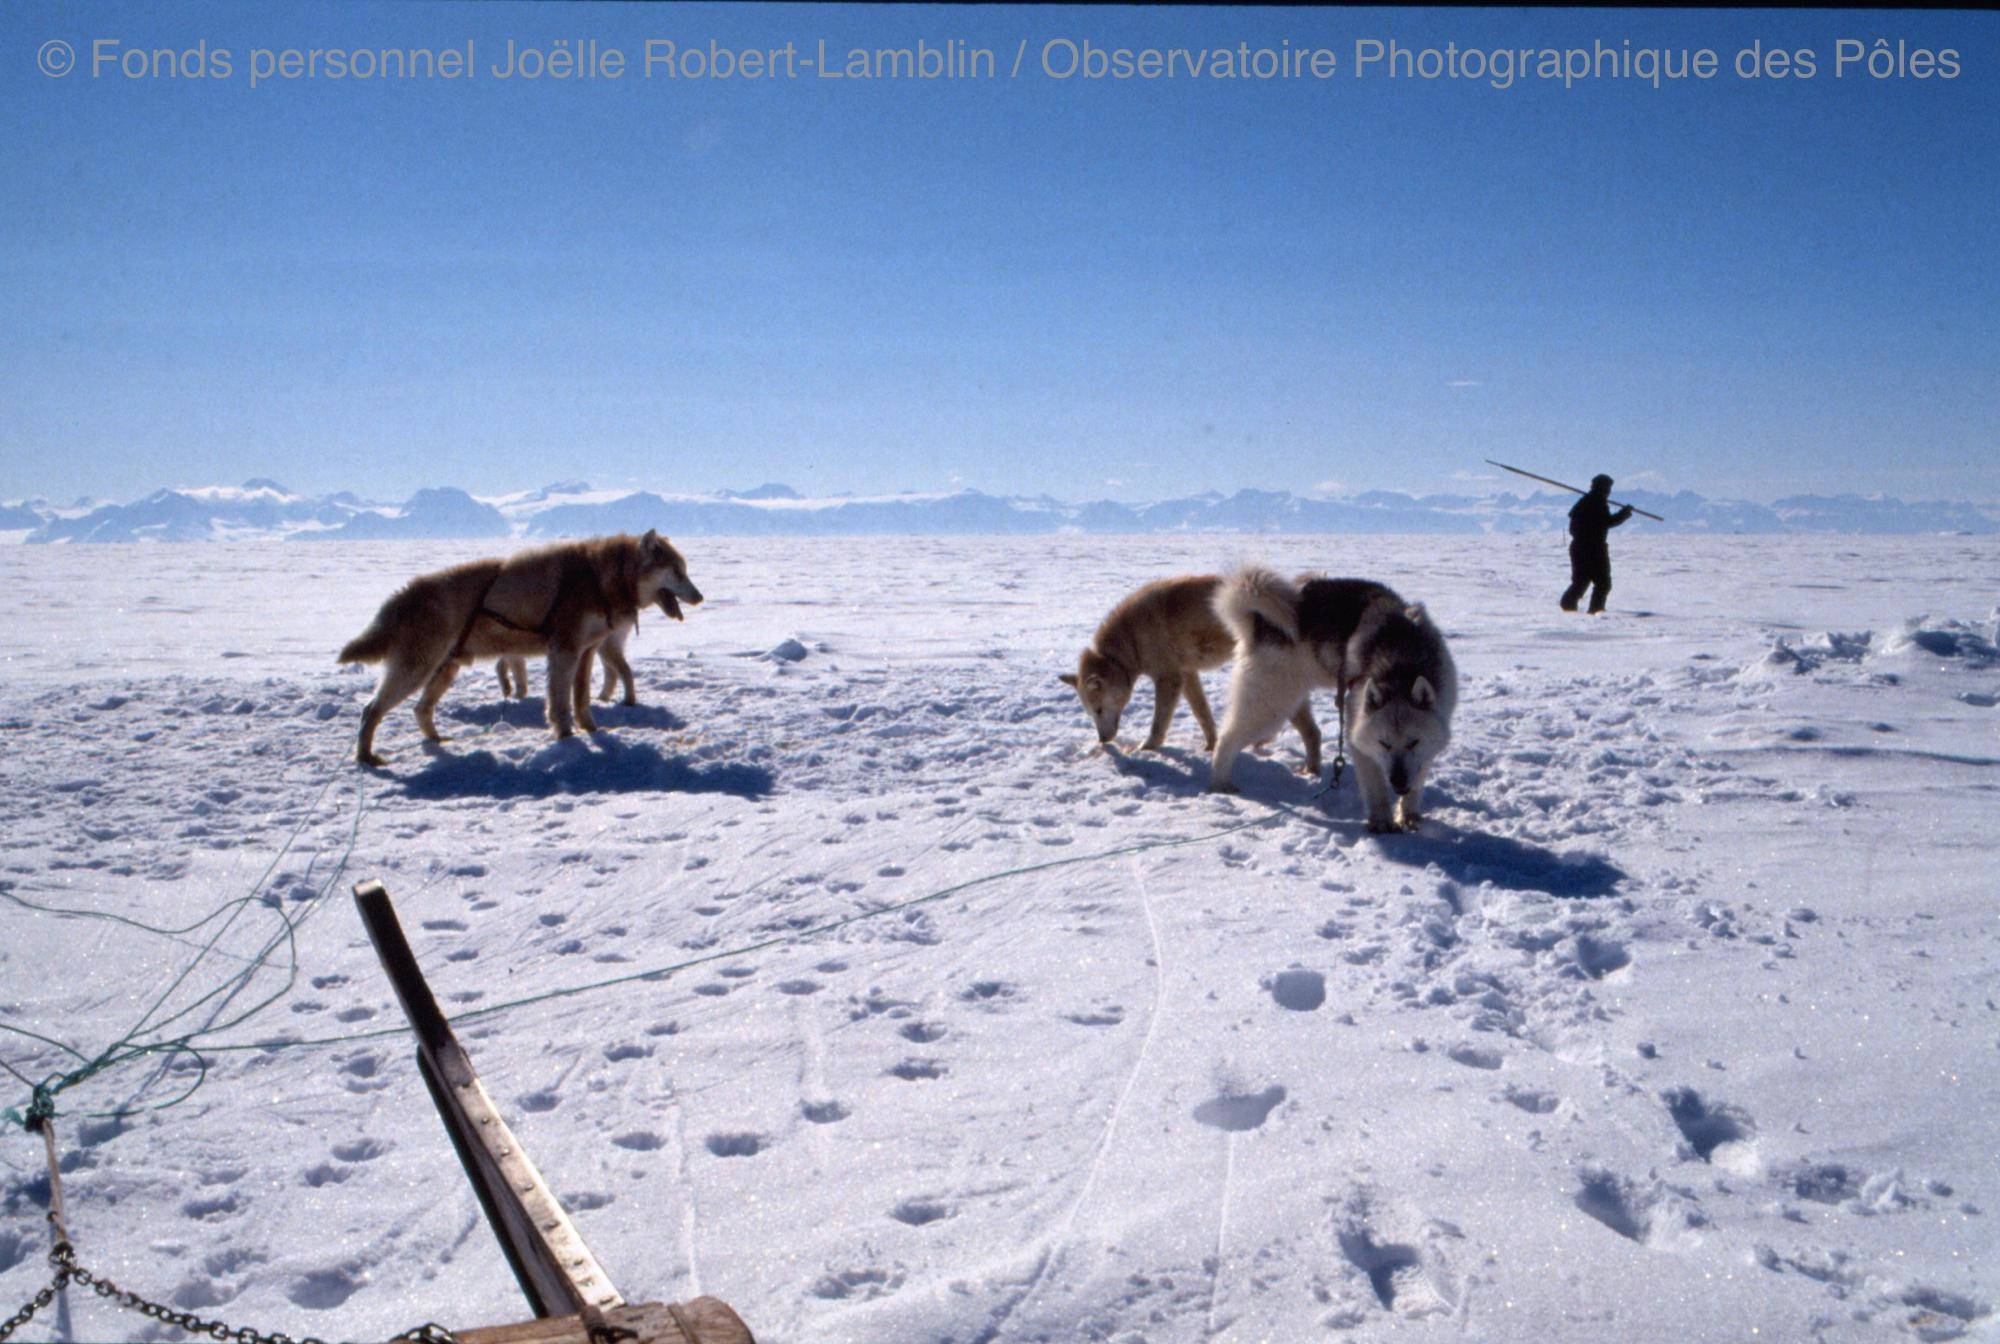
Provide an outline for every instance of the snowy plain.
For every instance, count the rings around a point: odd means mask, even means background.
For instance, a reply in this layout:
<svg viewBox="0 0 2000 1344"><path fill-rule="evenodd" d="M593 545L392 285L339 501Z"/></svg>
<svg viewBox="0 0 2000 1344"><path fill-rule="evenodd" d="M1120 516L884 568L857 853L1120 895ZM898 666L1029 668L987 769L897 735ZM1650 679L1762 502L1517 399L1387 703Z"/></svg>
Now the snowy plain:
<svg viewBox="0 0 2000 1344"><path fill-rule="evenodd" d="M0 1061L38 1080L86 1058L145 1023L140 1041L194 1033L200 1053L140 1057L58 1096L71 1228L86 1266L227 1323L339 1340L527 1315L418 1078L400 1017L347 893L380 877L491 1092L627 1298L724 1297L767 1344L1384 1340L1840 1341L1994 1339L2000 1310L2000 911L1993 868L2000 764L2000 543L1986 538L1617 536L1611 616L1563 616L1560 539L1199 536L689 540L683 550L708 600L682 625L648 618L631 645L641 705L600 709L601 733L552 744L537 701L502 703L490 669L465 674L439 712L452 742L421 745L407 706L384 722L381 773L350 764L372 671L334 668L332 654L406 577L480 553L476 542L0 547L0 751ZM1116 598L1145 579L1254 561L1383 579L1432 608L1458 658L1463 696L1421 835L1367 835L1351 776L1330 796L1299 774L1292 735L1238 766L1239 798L1209 796L1197 728L1183 710L1163 754L1101 752L1060 673ZM40 1141L0 1126L0 1313L46 1281ZM72 1289L67 1338L171 1338ZM242 897L232 922L166 936L54 908L181 928ZM1144 690L1121 738L1144 734ZM622 976L624 984L504 1006Z"/></svg>

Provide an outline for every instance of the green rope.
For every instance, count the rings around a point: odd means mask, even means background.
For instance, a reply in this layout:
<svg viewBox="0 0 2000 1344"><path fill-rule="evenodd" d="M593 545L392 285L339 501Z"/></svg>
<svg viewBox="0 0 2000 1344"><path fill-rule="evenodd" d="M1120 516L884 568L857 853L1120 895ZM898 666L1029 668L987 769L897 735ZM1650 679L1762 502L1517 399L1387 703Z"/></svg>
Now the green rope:
<svg viewBox="0 0 2000 1344"><path fill-rule="evenodd" d="M141 1042L135 1038L202 958L214 953L219 930L133 1028L97 1056L88 1057L64 1043L0 1022L0 1029L51 1045L77 1058L80 1067L35 1082L29 1108L0 1110L0 1120L26 1127L37 1113L52 1114L54 1096L112 1067L151 1055L164 1055L163 1068L183 1054L193 1060L197 1077L182 1094L142 1110L163 1110L187 1100L207 1078L209 1055L332 1047L409 1034L405 1025L317 1038L281 1038L247 1042L196 1042L197 1038L241 1025L292 990L298 975L297 929L317 910L346 866L357 842L362 808L359 799L345 849L304 913L297 919L253 894L229 905L265 904L279 915L282 926L239 974L155 1025L156 1029L179 1020L219 994L241 990L263 968L280 942L285 945L289 964L285 984L230 1020L167 1039ZM1331 793L1335 786L1327 783L1301 805L1277 804L1266 814L1192 836L1162 838L1020 866L974 877L926 894L841 917L751 943L660 966L485 1005L454 1015L456 1025L483 1021L527 1007L577 997L636 982L666 980L686 970L818 938L861 923L934 903L964 892L1017 877L1211 841L1281 819ZM0 886L0 895L27 908L63 916L105 918L160 934L185 934L221 916L226 906L182 930L161 930L122 917L36 905ZM260 888L305 827L303 820L258 881ZM92 1116L125 1116L137 1111L88 1112ZM0 1065L22 1082L31 1081L1 1060Z"/></svg>
<svg viewBox="0 0 2000 1344"><path fill-rule="evenodd" d="M664 981L683 971L821 937L857 924L937 902L971 889L1030 874L1103 861L1136 854L1206 842L1269 823L1296 811L1296 805L1276 804L1273 811L1230 826L1192 836L1154 840L1020 866L971 878L933 892L863 911L751 943L669 964L490 1004L452 1015L455 1025L481 1021L530 1006L579 996L640 981ZM326 1047L408 1034L408 1027L391 1027L331 1037L277 1039L258 1042L212 1043L203 1048L216 1053ZM1328 784L1305 801L1309 805L1333 790Z"/></svg>
<svg viewBox="0 0 2000 1344"><path fill-rule="evenodd" d="M0 884L0 896L23 908L60 917L104 919L175 940L220 918L222 922L129 1029L93 1057L66 1043L15 1024L0 1022L0 1031L59 1050L77 1060L76 1068L54 1072L37 1082L3 1060L0 1067L32 1089L28 1107L0 1109L0 1123L30 1128L38 1118L54 1115L55 1097L117 1066L149 1056L161 1056L161 1070L183 1055L193 1060L194 1078L183 1091L163 1102L142 1107L83 1113L94 1118L116 1117L167 1109L189 1099L208 1077L208 1061L194 1045L200 1036L239 1027L293 990L299 972L298 931L323 905L356 848L366 797L357 793L356 807L341 854L324 881L295 916L274 899L259 895L287 854L291 852L338 777L331 775L252 887L250 895L232 900L186 928L165 929L113 914L39 904L16 895L9 884ZM212 1020L194 1031L154 1040L139 1039L149 1031L157 1033L217 1000L216 1015L264 971L282 946L286 955L284 983L225 1020ZM261 905L277 916L280 927L248 958L221 951L218 945L250 905ZM210 956L223 956L240 963L241 969L166 1017L153 1020ZM318 860L316 855L306 868L308 877Z"/></svg>

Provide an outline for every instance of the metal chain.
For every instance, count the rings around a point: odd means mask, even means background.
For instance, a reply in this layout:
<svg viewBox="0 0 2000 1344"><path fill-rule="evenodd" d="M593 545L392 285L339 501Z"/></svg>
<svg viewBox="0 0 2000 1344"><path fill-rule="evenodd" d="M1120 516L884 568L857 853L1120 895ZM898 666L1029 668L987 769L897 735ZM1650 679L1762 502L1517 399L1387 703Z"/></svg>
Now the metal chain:
<svg viewBox="0 0 2000 1344"><path fill-rule="evenodd" d="M62 1236L52 1210L48 1218L57 1231L48 1258L55 1272L49 1284L0 1325L0 1344L9 1339L72 1282L82 1284L104 1299L133 1312L173 1326L189 1334L237 1344L325 1344L314 1337L295 1338L279 1332L264 1333L246 1327L236 1328L156 1303L92 1273L77 1262L72 1245ZM396 1335L388 1344L456 1344L453 1334L434 1321Z"/></svg>
<svg viewBox="0 0 2000 1344"><path fill-rule="evenodd" d="M22 1326L28 1323L40 1309L49 1305L55 1298L58 1284L52 1283L43 1288L21 1308L0 1325L0 1341L7 1341Z"/></svg>

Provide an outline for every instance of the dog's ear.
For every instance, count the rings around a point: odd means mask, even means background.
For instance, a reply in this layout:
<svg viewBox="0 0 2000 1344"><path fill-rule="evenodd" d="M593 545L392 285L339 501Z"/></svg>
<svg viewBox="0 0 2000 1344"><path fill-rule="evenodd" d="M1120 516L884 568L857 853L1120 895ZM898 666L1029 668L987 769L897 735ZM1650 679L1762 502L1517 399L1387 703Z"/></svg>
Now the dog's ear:
<svg viewBox="0 0 2000 1344"><path fill-rule="evenodd" d="M1059 680L1063 683L1073 688L1078 688L1078 678L1076 674L1070 673L1059 674Z"/></svg>
<svg viewBox="0 0 2000 1344"><path fill-rule="evenodd" d="M1427 677L1419 676L1412 687L1411 702L1420 709L1429 709L1434 706L1436 698L1435 690Z"/></svg>
<svg viewBox="0 0 2000 1344"><path fill-rule="evenodd" d="M1415 603L1406 607L1405 612L1406 617L1414 623L1422 624L1428 620L1426 609L1422 603Z"/></svg>
<svg viewBox="0 0 2000 1344"><path fill-rule="evenodd" d="M1377 709L1385 702L1386 696L1383 690L1377 682L1371 678L1366 683L1364 689L1364 701L1368 709Z"/></svg>

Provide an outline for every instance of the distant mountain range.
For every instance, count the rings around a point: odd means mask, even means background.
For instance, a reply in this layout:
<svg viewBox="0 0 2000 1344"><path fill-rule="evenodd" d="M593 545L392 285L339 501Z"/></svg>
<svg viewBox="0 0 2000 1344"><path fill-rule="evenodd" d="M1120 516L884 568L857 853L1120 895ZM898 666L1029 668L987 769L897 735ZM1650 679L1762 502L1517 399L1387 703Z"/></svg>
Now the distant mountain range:
<svg viewBox="0 0 2000 1344"><path fill-rule="evenodd" d="M977 492L805 498L783 484L703 495L594 490L583 483L556 484L529 492L482 498L448 487L421 490L402 503L372 502L346 492L307 497L260 478L236 487L162 489L128 504L0 503L0 534L30 543L111 543L239 540L540 539L658 528L670 535L874 535L1241 532L1245 533L1500 534L1561 531L1572 496L1554 493L1414 496L1380 490L1337 499L1258 490L1205 494L1147 504L996 496ZM1796 496L1764 504L1635 491L1619 497L1666 518L1649 528L1696 534L1993 534L2000 531L2000 508L1948 501L1909 502L1878 496Z"/></svg>

